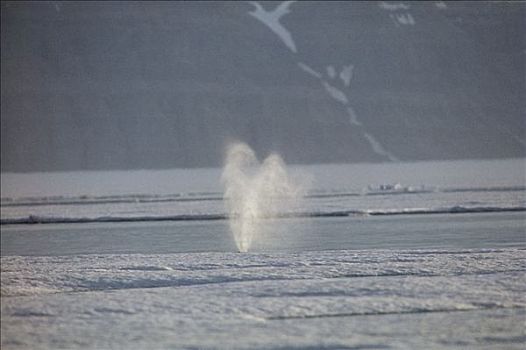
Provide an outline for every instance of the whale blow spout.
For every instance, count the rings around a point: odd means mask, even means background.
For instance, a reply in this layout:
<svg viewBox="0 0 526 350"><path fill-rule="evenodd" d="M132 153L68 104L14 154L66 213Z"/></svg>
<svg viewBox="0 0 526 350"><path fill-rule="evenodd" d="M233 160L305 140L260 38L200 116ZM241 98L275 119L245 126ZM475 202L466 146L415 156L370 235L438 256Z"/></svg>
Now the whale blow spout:
<svg viewBox="0 0 526 350"><path fill-rule="evenodd" d="M261 225L265 219L275 217L280 213L280 209L298 199L301 193L301 187L293 182L287 172L285 164L280 156L276 154L271 154L260 165L253 150L247 145L243 143L236 143L229 146L222 175L222 181L225 187L224 196L227 211L229 215L229 223L232 234L237 247L240 252L248 252L253 242L261 234Z"/></svg>

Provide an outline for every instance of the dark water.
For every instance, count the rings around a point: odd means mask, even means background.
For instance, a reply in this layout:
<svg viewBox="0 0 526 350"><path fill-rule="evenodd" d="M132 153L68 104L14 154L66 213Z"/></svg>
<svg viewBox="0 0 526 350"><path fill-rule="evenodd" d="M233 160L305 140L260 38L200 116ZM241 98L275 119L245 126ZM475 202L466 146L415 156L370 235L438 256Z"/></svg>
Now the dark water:
<svg viewBox="0 0 526 350"><path fill-rule="evenodd" d="M384 217L309 218L269 220L253 246L253 251L289 251L351 249L465 249L518 247L526 246L526 212L507 213L450 214ZM194 222L162 222L106 223L1 226L1 255L62 255L85 254L138 253L221 252L229 252L237 250L230 234L227 221L198 221Z"/></svg>

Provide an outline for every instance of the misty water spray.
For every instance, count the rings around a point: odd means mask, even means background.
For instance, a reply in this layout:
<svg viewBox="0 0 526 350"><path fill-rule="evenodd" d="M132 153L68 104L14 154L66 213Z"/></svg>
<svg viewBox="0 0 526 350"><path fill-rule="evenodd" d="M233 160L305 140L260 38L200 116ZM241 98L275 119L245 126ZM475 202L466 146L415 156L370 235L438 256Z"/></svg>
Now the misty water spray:
<svg viewBox="0 0 526 350"><path fill-rule="evenodd" d="M222 175L222 181L225 187L224 196L225 202L229 216L229 225L239 252L248 252L254 240L258 238L262 231L263 220L275 217L287 206L296 202L302 195L302 187L295 183L288 174L285 164L280 156L276 154L271 154L260 164L255 155L254 151L247 145L243 143L235 143L228 147L226 159Z"/></svg>

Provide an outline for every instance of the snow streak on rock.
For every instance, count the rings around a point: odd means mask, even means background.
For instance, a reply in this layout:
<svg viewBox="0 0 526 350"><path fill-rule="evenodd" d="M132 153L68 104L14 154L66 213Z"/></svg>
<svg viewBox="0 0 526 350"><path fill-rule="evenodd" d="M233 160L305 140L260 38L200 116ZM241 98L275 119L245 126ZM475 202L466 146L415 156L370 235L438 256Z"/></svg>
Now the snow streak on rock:
<svg viewBox="0 0 526 350"><path fill-rule="evenodd" d="M343 92L337 88L331 85L328 82L324 81L322 83L325 89L330 96L337 101L345 105L349 102L348 101L347 97L344 92Z"/></svg>
<svg viewBox="0 0 526 350"><path fill-rule="evenodd" d="M324 79L323 75L303 62L297 62L298 67L311 76L317 79L331 98L343 105L346 106L350 124L361 128L362 135L370 145L373 152L392 161L398 161L398 158L384 148L378 140L365 130L355 111L350 105L349 97L343 90L331 84L328 80L334 80L338 77L343 84L342 88L349 88L353 75L354 65L350 64L343 66L339 74L333 65L326 65L326 72L328 79ZM279 21L282 16L290 13L290 5L295 1L284 1L273 10L269 11L265 10L258 2L250 2L256 9L248 14L259 20L271 29L274 33L278 35L283 42L292 52L297 53L296 46L291 34ZM414 25L415 22L410 13L396 13L390 15L396 25L403 24ZM410 6L402 3L398 4L390 4L382 1L379 6L385 10L389 11L408 10Z"/></svg>
<svg viewBox="0 0 526 350"><path fill-rule="evenodd" d="M379 7L385 10L389 11L404 10L408 10L410 7L410 5L407 5L403 3L390 3L383 1L379 3Z"/></svg>
<svg viewBox="0 0 526 350"><path fill-rule="evenodd" d="M385 149L373 136L366 132L364 132L364 136L367 140L371 146L374 152L378 154L386 157L391 161L396 162L400 160L386 150Z"/></svg>
<svg viewBox="0 0 526 350"><path fill-rule="evenodd" d="M322 79L322 75L318 72L313 69L309 66L302 62L298 62L298 66L304 71L314 77L318 79Z"/></svg>
<svg viewBox="0 0 526 350"><path fill-rule="evenodd" d="M345 86L345 87L349 87L353 74L354 65L350 64L348 66L344 66L339 76L340 78L343 82Z"/></svg>
<svg viewBox="0 0 526 350"><path fill-rule="evenodd" d="M270 11L265 10L258 2L249 2L257 8L253 11L248 13L259 20L271 29L274 33L278 35L279 37L288 48L295 53L297 52L296 46L289 31L279 22L280 18L290 12L289 7L294 1L286 1L278 5L274 10Z"/></svg>

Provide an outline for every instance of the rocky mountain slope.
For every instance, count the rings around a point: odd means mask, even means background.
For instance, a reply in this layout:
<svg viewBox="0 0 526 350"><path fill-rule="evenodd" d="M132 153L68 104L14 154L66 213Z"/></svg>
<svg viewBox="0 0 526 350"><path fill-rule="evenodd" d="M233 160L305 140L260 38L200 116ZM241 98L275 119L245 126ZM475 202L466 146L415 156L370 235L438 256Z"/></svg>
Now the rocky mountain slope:
<svg viewBox="0 0 526 350"><path fill-rule="evenodd" d="M1 2L1 171L50 171L57 170L155 168L214 166L221 165L225 146L232 139L249 143L261 156L273 151L280 152L288 163L404 161L439 159L525 157L526 3L429 2L298 2L109 2Z"/></svg>

